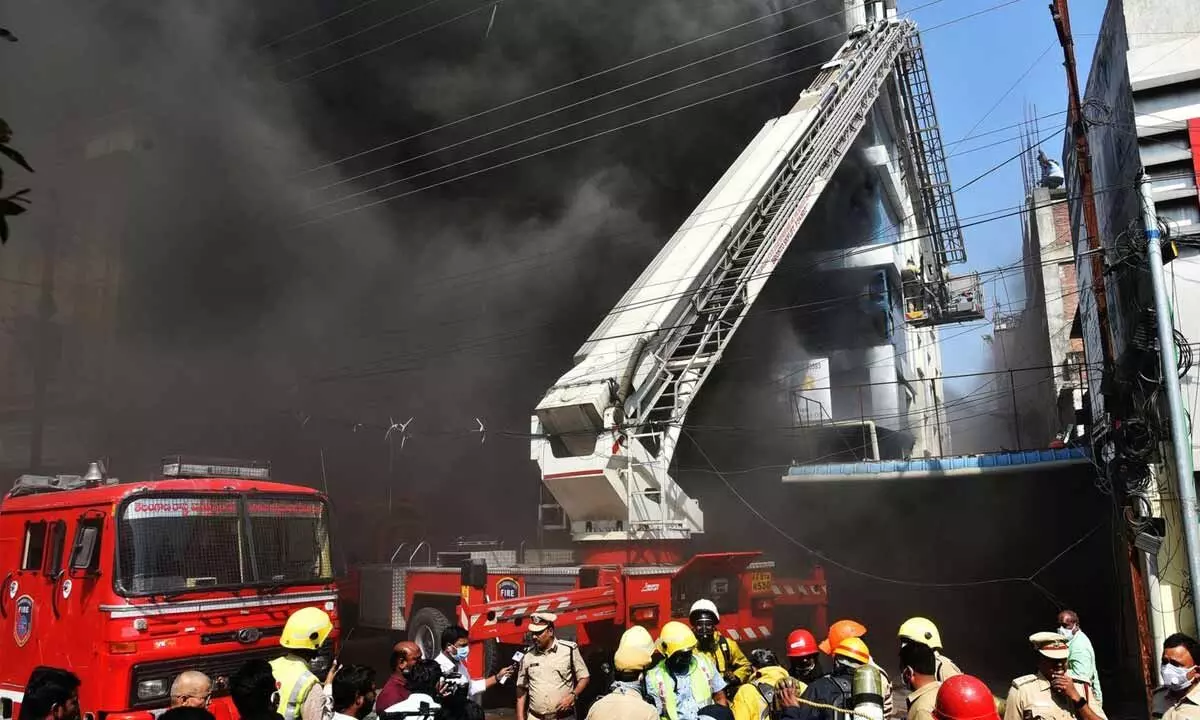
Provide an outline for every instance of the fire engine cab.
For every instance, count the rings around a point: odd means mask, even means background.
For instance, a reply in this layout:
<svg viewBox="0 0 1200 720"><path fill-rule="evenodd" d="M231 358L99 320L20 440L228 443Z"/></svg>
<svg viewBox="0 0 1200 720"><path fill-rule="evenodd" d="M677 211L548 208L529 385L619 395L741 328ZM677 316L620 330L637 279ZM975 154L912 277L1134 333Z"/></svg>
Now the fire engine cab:
<svg viewBox="0 0 1200 720"><path fill-rule="evenodd" d="M219 717L237 717L228 698L228 678L249 658L273 659L283 653L277 641L287 617L300 607L317 606L337 620L327 500L312 489L271 482L267 464L178 458L165 459L161 478L145 482L118 482L93 463L85 475L21 476L0 503L0 718L15 718L30 671L40 665L70 669L81 678L80 709L88 720L152 720L154 712L167 707L169 689L177 673L193 668L214 679L212 711Z"/></svg>

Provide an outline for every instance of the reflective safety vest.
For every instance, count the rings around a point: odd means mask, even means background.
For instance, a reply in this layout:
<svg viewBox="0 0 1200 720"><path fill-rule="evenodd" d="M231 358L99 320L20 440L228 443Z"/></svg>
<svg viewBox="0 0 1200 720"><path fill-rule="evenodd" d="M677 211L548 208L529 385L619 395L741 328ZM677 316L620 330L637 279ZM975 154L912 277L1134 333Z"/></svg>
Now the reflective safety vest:
<svg viewBox="0 0 1200 720"><path fill-rule="evenodd" d="M676 679L667 668L666 660L662 660L647 673L646 680L648 687L656 689L658 696L662 700L663 708L662 717L672 720L678 720L678 700L676 692ZM707 659L701 660L699 656L694 656L686 681L690 683L692 696L700 709L711 704L712 690L712 682L716 669Z"/></svg>
<svg viewBox="0 0 1200 720"><path fill-rule="evenodd" d="M309 669L307 663L291 655L286 655L269 662L274 678L279 686L279 703L276 711L286 720L298 720L301 716L301 709L309 693L320 681Z"/></svg>

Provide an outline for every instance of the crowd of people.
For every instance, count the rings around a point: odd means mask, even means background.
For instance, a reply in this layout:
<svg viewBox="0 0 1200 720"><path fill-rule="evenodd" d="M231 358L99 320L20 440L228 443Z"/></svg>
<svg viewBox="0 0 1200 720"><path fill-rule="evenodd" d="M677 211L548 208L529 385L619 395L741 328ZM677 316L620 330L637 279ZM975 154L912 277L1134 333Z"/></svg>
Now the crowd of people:
<svg viewBox="0 0 1200 720"><path fill-rule="evenodd" d="M608 666L613 682L589 708L584 720L881 720L898 716L914 720L1106 720L1093 648L1073 611L1061 612L1057 630L1031 634L1031 673L1013 680L1004 698L995 697L981 680L965 673L945 654L939 630L928 618L911 618L899 627L894 667L906 693L896 714L889 675L866 644L867 627L851 619L834 622L820 643L808 629L792 630L786 641L786 665L774 652L759 647L746 654L733 639L721 634L717 606L703 599L693 605L687 622L668 621L655 639L644 626L626 630ZM579 720L578 702L592 678L576 643L555 637L556 615L538 612L529 617L530 646L516 661L485 677L471 678L467 664L471 647L465 629L453 625L442 632L437 656L428 659L413 641L395 644L390 659L391 673L379 687L374 671L362 665L342 665L321 652L333 628L329 615L317 608L303 608L290 616L279 639L284 652L275 660L249 659L228 680L227 691L238 720L483 720L482 693L515 677L517 720ZM1155 692L1154 716L1166 720L1200 720L1200 644L1185 634L1173 634L1165 640L1161 657L1162 687ZM80 679L67 669L39 667L31 673L21 701L19 720L80 720ZM168 708L157 720L212 720L213 679L191 669L175 676L168 692Z"/></svg>

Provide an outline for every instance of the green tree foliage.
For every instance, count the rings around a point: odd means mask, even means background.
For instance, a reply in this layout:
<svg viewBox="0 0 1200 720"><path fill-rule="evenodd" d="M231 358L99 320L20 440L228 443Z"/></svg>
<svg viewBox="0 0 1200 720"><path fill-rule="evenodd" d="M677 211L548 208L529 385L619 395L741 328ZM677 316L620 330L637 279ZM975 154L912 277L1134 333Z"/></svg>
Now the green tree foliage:
<svg viewBox="0 0 1200 720"><path fill-rule="evenodd" d="M4 183L4 167L0 164L0 244L6 243L9 236L8 217L18 215L26 211L29 202L28 195L29 189L25 188L3 195ZM11 127L0 117L0 155L32 174L33 169L21 153L9 145L12 135ZM5 28L0 27L0 38L14 43L18 38Z"/></svg>

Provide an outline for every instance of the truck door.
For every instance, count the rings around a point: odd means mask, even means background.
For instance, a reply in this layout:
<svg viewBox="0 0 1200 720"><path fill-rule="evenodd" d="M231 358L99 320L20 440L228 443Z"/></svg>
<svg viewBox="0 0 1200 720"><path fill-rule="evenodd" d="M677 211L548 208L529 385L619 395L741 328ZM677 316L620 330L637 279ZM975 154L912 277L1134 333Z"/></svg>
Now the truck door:
<svg viewBox="0 0 1200 720"><path fill-rule="evenodd" d="M60 659L44 654L62 646L56 640L55 618L52 603L67 530L65 520L48 518L25 520L16 542L5 547L3 587L0 591L0 646L3 650L6 680L22 684L34 667L42 664L61 665Z"/></svg>
<svg viewBox="0 0 1200 720"><path fill-rule="evenodd" d="M101 634L94 629L104 616L99 612L97 595L98 563L100 556L99 540L105 516L93 510L71 518L51 527L43 568L50 594L47 612L52 624L48 636L61 647L70 648L70 661L73 671L82 676L96 654L93 644ZM84 698L89 694L85 689Z"/></svg>

